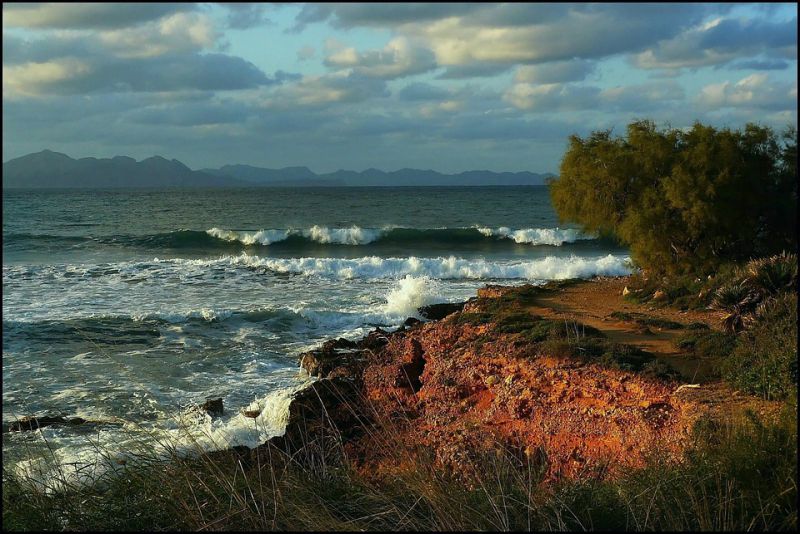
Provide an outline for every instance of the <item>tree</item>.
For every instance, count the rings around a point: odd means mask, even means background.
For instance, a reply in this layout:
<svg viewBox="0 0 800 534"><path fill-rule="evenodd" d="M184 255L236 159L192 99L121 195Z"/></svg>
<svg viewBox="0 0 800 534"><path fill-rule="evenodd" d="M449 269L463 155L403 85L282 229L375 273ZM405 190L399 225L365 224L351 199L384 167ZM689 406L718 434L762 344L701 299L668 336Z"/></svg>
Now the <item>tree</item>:
<svg viewBox="0 0 800 534"><path fill-rule="evenodd" d="M610 131L593 132L586 139L573 135L560 165L560 176L550 183L551 198L560 220L580 223L586 231L614 235L629 247L634 261L646 269L665 274L704 274L712 272L723 262L744 260L797 247L795 224L797 198L796 129L788 129L780 138L769 128L749 124L742 130L718 129L698 123L688 130L669 129L659 130L652 121L636 121L627 126L626 137L612 137Z"/></svg>

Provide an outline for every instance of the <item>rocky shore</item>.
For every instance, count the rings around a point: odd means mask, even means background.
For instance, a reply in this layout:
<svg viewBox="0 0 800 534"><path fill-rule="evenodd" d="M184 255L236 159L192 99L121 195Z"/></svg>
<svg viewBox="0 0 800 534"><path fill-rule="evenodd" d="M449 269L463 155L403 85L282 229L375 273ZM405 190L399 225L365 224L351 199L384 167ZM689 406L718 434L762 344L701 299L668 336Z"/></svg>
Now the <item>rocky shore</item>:
<svg viewBox="0 0 800 534"><path fill-rule="evenodd" d="M463 305L449 305L420 310L422 315L438 319L424 322L412 318L394 332L377 329L357 342L336 338L301 356L300 365L317 380L292 401L285 435L271 440L271 444L292 454L312 448L318 455L343 454L365 476L382 478L422 454L446 470L470 478L476 457L502 450L536 466L544 479L573 478L589 474L615 474L621 467L639 467L654 450L665 459L678 457L689 436L692 423L709 409L709 403L697 397L695 384L688 385L651 354L632 345L611 342L603 332L574 320L545 318L535 312L539 301L556 298L572 284L555 282L544 286L486 287ZM623 281L613 281L613 291L620 295ZM588 288L597 281L578 282Z"/></svg>

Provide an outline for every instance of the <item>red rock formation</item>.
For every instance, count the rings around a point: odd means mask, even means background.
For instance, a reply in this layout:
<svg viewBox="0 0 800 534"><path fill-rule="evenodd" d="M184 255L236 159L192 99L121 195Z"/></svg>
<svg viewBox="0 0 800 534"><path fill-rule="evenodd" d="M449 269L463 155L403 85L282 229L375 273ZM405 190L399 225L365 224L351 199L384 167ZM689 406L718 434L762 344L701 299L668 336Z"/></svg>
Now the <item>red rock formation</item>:
<svg viewBox="0 0 800 534"><path fill-rule="evenodd" d="M516 450L542 464L546 478L574 477L601 469L612 476L621 467L634 467L643 464L646 455L657 448L663 457L675 457L681 449L696 414L692 404L673 395L675 383L572 358L555 357L544 352L540 344L521 341L520 334L499 332L492 323L476 325L457 320L459 313L441 321L422 324L392 333L380 332L358 343L361 365L357 367L344 363L327 374L338 378L353 373L360 392L348 401L352 411L361 411L365 431L352 433L346 444L348 455L368 474L390 473L399 466L396 451L426 451L440 466L468 475L473 466L469 458L503 447ZM488 288L466 306L465 312L481 310L481 304L504 294L500 288Z"/></svg>

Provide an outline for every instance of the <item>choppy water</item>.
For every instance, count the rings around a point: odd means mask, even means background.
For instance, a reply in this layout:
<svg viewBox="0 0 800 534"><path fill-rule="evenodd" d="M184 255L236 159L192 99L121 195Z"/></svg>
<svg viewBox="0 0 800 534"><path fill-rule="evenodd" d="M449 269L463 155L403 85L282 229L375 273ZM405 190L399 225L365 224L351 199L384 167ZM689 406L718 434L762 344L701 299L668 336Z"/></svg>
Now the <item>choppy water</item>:
<svg viewBox="0 0 800 534"><path fill-rule="evenodd" d="M96 461L98 447L118 456L138 443L149 449L166 440L179 447L217 448L240 444L252 446L281 431L289 394L307 380L298 372L297 354L332 336L357 338L376 326L396 327L421 304L468 299L483 283L516 283L627 272L627 251L558 223L545 187L495 188L343 188L164 191L4 191L3 210L3 423L25 415L57 412L119 423L94 427L50 427L37 432L5 435L2 446L9 462L28 455L35 459L16 466L31 471L53 469L53 464L82 465ZM210 396L223 397L227 415L213 420L188 408ZM256 421L239 414L240 409L257 405L266 408ZM89 476L93 469L73 471L71 477Z"/></svg>

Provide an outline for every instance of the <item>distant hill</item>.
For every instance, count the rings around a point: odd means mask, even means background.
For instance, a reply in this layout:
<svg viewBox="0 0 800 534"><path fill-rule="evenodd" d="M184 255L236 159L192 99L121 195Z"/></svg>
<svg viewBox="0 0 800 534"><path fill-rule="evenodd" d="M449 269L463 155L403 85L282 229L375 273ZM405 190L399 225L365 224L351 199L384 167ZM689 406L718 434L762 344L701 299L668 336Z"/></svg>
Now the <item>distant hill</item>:
<svg viewBox="0 0 800 534"><path fill-rule="evenodd" d="M177 160L155 156L138 162L132 158L124 156L103 159L91 158L74 159L64 154L47 150L3 162L2 188L105 188L138 187L145 188L174 187L185 188L189 187L298 186L418 186L541 185L549 175L526 172L511 172L471 171L448 175L430 170L404 169L388 172L369 168L363 172L341 170L325 174L317 174L306 167L289 167L281 169L272 169L243 165L227 165L217 169L192 170Z"/></svg>
<svg viewBox="0 0 800 534"><path fill-rule="evenodd" d="M124 156L117 156L109 159L85 158L76 160L64 154L48 150L20 157L3 163L2 182L3 188L84 188L153 187L211 187L243 185L240 181L226 177L215 176L190 169L176 159L170 160L156 156L138 162L132 158Z"/></svg>
<svg viewBox="0 0 800 534"><path fill-rule="evenodd" d="M467 186L490 185L543 185L552 174L540 174L529 172L507 172L499 173L485 170L469 171L456 174L444 174L431 170L423 170L407 168L388 172L372 168L360 172L356 171L340 170L331 173L317 174L306 167L289 167L281 169L272 169L242 165L227 165L217 169L203 169L202 172L219 176L227 176L258 185L352 186Z"/></svg>

